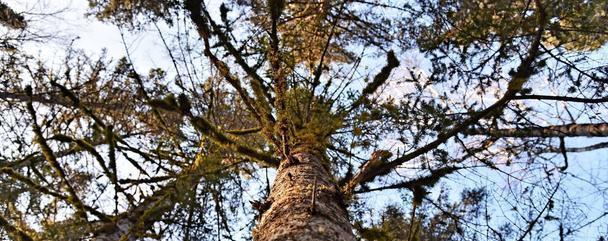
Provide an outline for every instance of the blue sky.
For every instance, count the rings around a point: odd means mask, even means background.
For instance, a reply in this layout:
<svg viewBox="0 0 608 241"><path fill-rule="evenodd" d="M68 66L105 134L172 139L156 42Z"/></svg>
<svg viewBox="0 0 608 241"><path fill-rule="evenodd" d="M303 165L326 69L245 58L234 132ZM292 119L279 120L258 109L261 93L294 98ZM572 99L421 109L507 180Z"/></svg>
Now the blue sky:
<svg viewBox="0 0 608 241"><path fill-rule="evenodd" d="M155 31L145 31L134 33L124 30L121 37L121 30L114 26L98 22L92 18L83 19L87 6L86 1L26 1L10 0L5 2L18 11L39 12L52 10L63 11L57 18L34 17L38 20L33 22L33 28L43 32L53 33L62 32L61 36L49 42L28 44L27 51L44 59L50 64L60 64L67 43L74 41L74 46L92 55L99 55L102 49L106 49L109 57L117 59L125 55L126 51L123 42L123 36L135 67L144 74L150 68L161 67L168 71L170 76L175 73L164 45ZM556 210L556 214L572 222L585 223L608 209L606 193L608 186L606 174L608 174L608 151L603 149L593 152L568 154L570 167L567 174L555 173L564 179L561 180L568 191L561 198L573 200L581 205L573 210ZM494 200L499 200L496 204L505 203L499 197L511 188L525 188L525 184L510 185L513 178L479 167L474 172L464 171L450 176L443 183L451 188L453 197L457 197L462 189L490 184ZM388 191L368 194L362 196L377 212L390 203L403 203L397 192ZM583 229L574 236L584 240L593 240L600 233L608 233L608 227L605 219ZM431 65L420 53L405 53L402 62L404 66L416 66L423 72ZM567 138L567 146L583 146L607 140L606 138ZM398 95L412 88L392 82L386 90L387 94ZM497 223L513 217L508 213L503 216L500 206L492 205L491 210ZM531 175L531 180L541 181L533 170L527 173L520 170L524 165L510 168L514 175ZM592 57L605 60L607 51L605 47ZM365 64L370 66L371 70L379 68L378 63L370 57ZM555 102L543 104L541 108L561 108ZM523 201L511 196L508 201L516 203ZM392 76L396 79L405 72L396 71ZM551 160L560 162L562 157L558 155ZM551 93L550 88L546 87L542 93ZM492 102L493 97L486 96L484 100ZM163 30L168 29L160 22L159 27ZM547 190L539 191L537 195L542 196ZM542 80L538 80L534 85L542 85ZM254 198L258 190L251 190ZM547 236L548 241L556 236ZM589 183L593 179L598 183ZM557 235L554 231L548 235ZM528 103L532 105L540 105L537 103ZM604 188L603 192L596 188ZM480 98L473 95L470 98ZM408 172L402 169L403 174ZM436 195L436 191L431 195Z"/></svg>

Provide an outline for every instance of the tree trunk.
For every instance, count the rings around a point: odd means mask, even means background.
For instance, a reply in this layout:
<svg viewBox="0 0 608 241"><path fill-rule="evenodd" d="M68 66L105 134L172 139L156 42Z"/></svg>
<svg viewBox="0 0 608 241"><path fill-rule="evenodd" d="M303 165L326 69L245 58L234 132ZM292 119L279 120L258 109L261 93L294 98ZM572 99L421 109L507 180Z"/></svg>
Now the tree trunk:
<svg viewBox="0 0 608 241"><path fill-rule="evenodd" d="M261 218L253 233L254 240L261 241L291 240L296 241L321 240L343 240L348 241L355 240L342 195L331 174L318 157L310 153L300 153L293 156L299 161L291 164L286 161L282 162L278 170L270 195L267 200L268 209L261 214ZM316 190L316 195L313 195L313 190Z"/></svg>

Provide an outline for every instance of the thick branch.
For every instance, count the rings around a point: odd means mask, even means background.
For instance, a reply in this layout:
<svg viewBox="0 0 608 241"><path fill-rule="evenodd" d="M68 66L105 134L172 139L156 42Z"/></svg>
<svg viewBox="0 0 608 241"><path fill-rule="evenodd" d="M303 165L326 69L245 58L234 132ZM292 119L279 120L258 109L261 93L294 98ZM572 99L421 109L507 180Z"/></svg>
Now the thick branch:
<svg viewBox="0 0 608 241"><path fill-rule="evenodd" d="M381 70L367 86L363 89L361 94L357 100L350 105L349 111L357 108L361 105L365 103L369 95L373 94L380 86L386 82L390 75L393 69L399 66L399 62L395 55L391 50L387 54L387 63Z"/></svg>
<svg viewBox="0 0 608 241"><path fill-rule="evenodd" d="M388 174L387 172L381 174L369 175L373 170L382 165L392 156L391 152L384 150L379 150L372 153L371 158L364 163L359 169L358 173L357 173L349 180L344 180L349 182L347 184L343 189L343 192L348 195L353 191L356 186L371 181L377 176Z"/></svg>
<svg viewBox="0 0 608 241"><path fill-rule="evenodd" d="M67 107L73 107L73 102L60 95L52 93L45 94L33 94L31 98L32 101L38 103L49 105L57 105ZM8 92L0 92L0 98L9 101L27 102L31 99L27 94L18 92L14 93ZM88 102L83 105L85 105L93 108L116 109L121 109L125 107L119 103L115 104L99 103L94 103Z"/></svg>
<svg viewBox="0 0 608 241"><path fill-rule="evenodd" d="M241 144L232 138L226 135L219 130L208 121L201 117L189 116L189 117L193 126L207 136L220 145L238 153L242 155L247 156L259 161L262 165L266 166L277 167L280 161L267 154Z"/></svg>
<svg viewBox="0 0 608 241"><path fill-rule="evenodd" d="M17 13L3 2L0 2L0 24L5 26L6 27L14 29L22 29L26 27L27 23L24 18L21 14Z"/></svg>
<svg viewBox="0 0 608 241"><path fill-rule="evenodd" d="M464 132L465 134L476 135L485 135L497 137L603 137L608 136L608 123L600 123L598 124L578 124L558 125L542 127L517 128L505 129L470 129Z"/></svg>
<svg viewBox="0 0 608 241"><path fill-rule="evenodd" d="M608 142L601 142L603 143L599 143L587 146L579 147L571 147L565 148L566 153L567 152L582 152L593 151L599 149L608 148ZM555 153L562 152L561 148L557 147L552 147L547 150L544 151L547 152L551 152Z"/></svg>
<svg viewBox="0 0 608 241"><path fill-rule="evenodd" d="M431 172L431 174L416 179L403 182L387 186L362 190L355 191L355 193L364 193L369 192L386 190L393 189L401 189L405 188L412 189L419 187L430 187L434 185L439 179L460 169L461 168L455 167L446 167Z"/></svg>
<svg viewBox="0 0 608 241"><path fill-rule="evenodd" d="M257 127L253 127L255 128L240 129L236 130L227 130L226 133L238 136L243 135L245 135L257 133L261 131L261 128Z"/></svg>
<svg viewBox="0 0 608 241"><path fill-rule="evenodd" d="M596 103L603 103L608 102L608 97L598 98L593 99L591 98L567 97L569 96L559 96L539 95L518 95L520 96L516 96L512 99L517 100L525 100L529 99L542 100L554 100L558 101L575 102L595 104Z"/></svg>

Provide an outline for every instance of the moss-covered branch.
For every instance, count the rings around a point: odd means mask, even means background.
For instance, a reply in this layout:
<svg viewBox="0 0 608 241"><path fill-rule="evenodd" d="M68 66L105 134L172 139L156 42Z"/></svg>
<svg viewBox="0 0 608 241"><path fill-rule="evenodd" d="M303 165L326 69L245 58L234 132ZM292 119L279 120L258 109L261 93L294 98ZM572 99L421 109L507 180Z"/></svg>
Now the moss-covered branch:
<svg viewBox="0 0 608 241"><path fill-rule="evenodd" d="M11 224L9 220L7 220L4 216L0 215L0 227L1 227L9 234L10 238L11 238L17 241L34 241L38 240L28 234L28 233L21 229Z"/></svg>
<svg viewBox="0 0 608 241"><path fill-rule="evenodd" d="M196 186L205 173L205 163L207 159L203 154L199 152L194 161L190 166L175 176L175 180L169 182L151 195L145 198L141 203L129 210L117 216L110 222L106 222L99 224L93 232L94 240L104 241L109 240L122 240L127 241L144 236L145 231L155 222L159 220L163 215L169 211L184 197L183 193L188 192L196 188Z"/></svg>
<svg viewBox="0 0 608 241"><path fill-rule="evenodd" d="M237 152L238 154L253 158L258 161L264 166L278 167L279 160L268 154L259 151L240 143L236 140L229 136L223 133L208 121L202 117L190 116L191 123L196 129L205 135L209 137L219 145L229 150Z"/></svg>
<svg viewBox="0 0 608 241"><path fill-rule="evenodd" d="M5 168L0 168L0 173L3 173L16 180L39 192L59 199L65 201L69 203L70 197L64 195L39 184L39 183L34 181L27 177L17 172L12 169L4 167ZM91 213L101 220L104 221L110 221L111 219L105 214L92 207L87 205L83 205L85 210Z"/></svg>
<svg viewBox="0 0 608 241"><path fill-rule="evenodd" d="M509 83L508 88L504 95L493 104L487 108L470 116L469 118L455 125L443 132L439 134L437 139L413 151L384 164L373 170L369 175L379 175L399 166L404 163L420 156L436 148L453 137L469 128L480 120L496 113L502 113L502 109L520 92L523 86L529 79L535 69L534 62L541 53L539 51L543 35L547 22L545 10L538 0L537 2L538 15L537 20L538 28L535 34L526 56L518 66Z"/></svg>
<svg viewBox="0 0 608 241"><path fill-rule="evenodd" d="M381 70L374 78L370 83L368 83L361 93L357 100L352 103L349 109L349 111L357 108L361 105L368 101L369 96L373 94L379 87L387 81L391 74L392 70L399 66L400 64L393 51L389 51L387 54L387 63Z"/></svg>
<svg viewBox="0 0 608 241"><path fill-rule="evenodd" d="M40 126L37 123L37 117L31 100L27 104L27 108L30 115L32 119L32 128L35 136L33 141L38 144L44 157L53 169L55 173L60 179L62 184L65 188L69 194L69 202L76 210L76 215L85 219L86 219L86 213L84 209L84 205L78 196L76 192L72 186L67 179L67 176L50 147L43 136ZM26 92L31 95L32 91L30 86L26 87Z"/></svg>
<svg viewBox="0 0 608 241"><path fill-rule="evenodd" d="M183 99L178 103L178 101L155 100L150 101L149 104L153 107L180 114L188 118L193 126L204 135L208 137L214 142L228 150L234 151L239 154L245 156L250 157L257 161L264 166L278 167L279 160L271 156L271 155L249 147L224 133L203 117L196 116L190 112L189 103L185 96L180 95L179 99Z"/></svg>
<svg viewBox="0 0 608 241"><path fill-rule="evenodd" d="M16 12L4 3L0 1L0 24L4 25L6 27L14 29L22 29L26 27L27 23L23 15Z"/></svg>

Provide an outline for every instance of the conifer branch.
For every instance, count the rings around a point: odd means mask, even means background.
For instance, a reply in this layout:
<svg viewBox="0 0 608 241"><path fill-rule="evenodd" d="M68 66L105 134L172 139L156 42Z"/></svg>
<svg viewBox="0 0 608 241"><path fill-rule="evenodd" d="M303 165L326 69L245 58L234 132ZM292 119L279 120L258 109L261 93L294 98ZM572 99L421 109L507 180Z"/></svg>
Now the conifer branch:
<svg viewBox="0 0 608 241"><path fill-rule="evenodd" d="M61 95L53 92L50 92L45 94L33 94L31 98L33 102L49 105L57 105L67 107L74 107L73 102ZM18 92L6 92L0 91L0 99L4 99L8 101L20 101L25 102L29 101L30 97L26 94ZM125 107L119 103L114 104L98 103L94 103L88 102L82 105L94 108L100 108L117 110Z"/></svg>
<svg viewBox="0 0 608 241"><path fill-rule="evenodd" d="M464 131L482 119L492 115L499 111L499 114L502 113L502 109L521 91L524 83L528 81L535 68L534 63L535 59L540 55L539 48L540 48L543 34L547 21L546 14L544 9L537 0L537 10L539 13L537 17L538 27L536 33L526 56L522 61L513 75L509 83L508 88L504 95L492 105L482 111L474 113L467 119L444 132L439 134L437 139L411 152L386 163L371 171L369 175L374 176L383 174L404 163L420 156L436 148L451 138Z"/></svg>
<svg viewBox="0 0 608 241"><path fill-rule="evenodd" d="M84 205L77 195L74 189L67 179L67 175L56 158L56 157L43 136L40 126L37 123L37 117L31 101L27 102L27 108L30 115L32 119L32 128L35 135L34 140L40 148L42 153L45 158L49 163L53 169L56 175L60 178L62 185L66 188L68 193L70 197L69 202L76 210L76 214L82 218L86 219L86 213L84 210ZM31 87L29 86L25 89L28 94L32 93Z"/></svg>
<svg viewBox="0 0 608 241"><path fill-rule="evenodd" d="M21 229L11 224L9 220L7 220L4 216L0 214L0 227L1 227L13 238L17 241L37 241L37 239L35 239L31 236Z"/></svg>
<svg viewBox="0 0 608 241"><path fill-rule="evenodd" d="M182 106L189 101L183 100L179 102L181 103L156 100L149 103L151 105L157 105L156 102L165 102L163 109L182 115L188 118L193 127L214 142L228 150L234 151L241 155L253 158L254 159L264 166L277 167L280 161L263 152L247 146L241 143L224 133L205 118L192 114L189 107Z"/></svg>
<svg viewBox="0 0 608 241"><path fill-rule="evenodd" d="M258 161L264 166L277 167L280 161L267 154L249 147L245 145L240 143L232 138L224 134L207 120L203 118L190 115L189 117L192 124L196 129L205 135L209 137L215 142L219 145L225 148L236 152L242 155L253 158Z"/></svg>
<svg viewBox="0 0 608 241"><path fill-rule="evenodd" d="M94 120L95 124L99 126L101 130L106 128L106 126L102 120L98 117L95 114L92 110L83 104L80 100L74 93L64 86L60 84L55 81L51 81L51 85L58 88L64 96L71 100L73 106L81 110L91 118Z"/></svg>
<svg viewBox="0 0 608 241"><path fill-rule="evenodd" d="M44 156L38 152L34 152L19 160L8 162L4 162L0 163L0 168L6 167L14 169L19 169L26 166L34 165L41 162L45 161ZM79 152L86 151L78 145L74 143L64 150L58 151L54 153L57 158L60 158L79 153ZM101 145L106 144L106 140L100 139L90 140L86 140L82 139L94 147ZM118 137L122 139L127 138L133 135L123 135Z"/></svg>
<svg viewBox="0 0 608 241"><path fill-rule="evenodd" d="M312 106L315 101L315 94L317 86L320 84L320 79L323 71L324 61L329 51L331 44L331 42L334 36L336 27L338 24L339 17L342 13L345 8L345 6L348 1L344 0L341 4L337 15L332 22L331 27L320 57L319 58L319 62L313 73L313 77L311 85L310 92L308 99L308 103L306 103L306 121L310 121L312 114Z"/></svg>
<svg viewBox="0 0 608 241"><path fill-rule="evenodd" d="M22 14L17 13L3 2L0 2L0 24L6 27L13 29L22 29L26 27L27 26L27 22Z"/></svg>
<svg viewBox="0 0 608 241"><path fill-rule="evenodd" d="M95 114L91 109L84 105L78 97L70 90L64 86L52 80L51 84L56 87L60 89L61 93L71 101L73 106L81 110L91 118L92 118L99 129L106 132L106 136L111 135L114 140L124 145L129 146L127 142L125 141L123 136L118 135L111 130L108 130L108 126L98 117ZM127 160L144 174L148 175L146 171L136 162L130 159ZM146 154L134 148L129 149L137 153L144 158L149 159ZM155 113L165 128L166 125L159 113L155 108L153 113ZM136 74L137 78L142 85L141 87L143 92L143 82L139 79L139 75ZM182 150L181 149L180 145L176 145L178 149ZM147 94L144 95L147 96Z"/></svg>
<svg viewBox="0 0 608 241"><path fill-rule="evenodd" d="M446 176L462 168L458 167L445 167L437 170L431 171L431 174L412 180L407 181L391 185L369 189L359 190L354 191L355 194L364 193L378 191L394 189L401 189L405 188L409 189L413 189L421 187L431 187L435 185L441 178Z"/></svg>
<svg viewBox="0 0 608 241"><path fill-rule="evenodd" d="M393 69L397 68L400 64L393 51L389 51L387 54L387 63L381 70L374 78L362 91L358 99L353 102L350 106L346 112L349 112L357 108L363 104L368 101L368 97L374 93L379 87L387 81Z"/></svg>
<svg viewBox="0 0 608 241"><path fill-rule="evenodd" d="M12 169L4 167L5 168L0 168L0 173L3 173L16 180L39 192L59 199L65 201L69 203L70 198L62 194L45 187L25 176L20 174ZM94 215L101 220L105 221L109 221L111 220L107 215L88 205L84 205L84 209Z"/></svg>
<svg viewBox="0 0 608 241"><path fill-rule="evenodd" d="M203 12L202 7L202 1L188 0L185 3L185 8L189 11L191 20L195 25L199 34L203 41L204 47L204 53L210 60L215 67L229 84L235 89L245 104L251 112L260 121L262 118L258 109L254 107L252 99L247 91L241 86L240 81L231 73L227 64L215 56L211 51L211 45L209 40L210 36L210 30L206 19L202 15Z"/></svg>
<svg viewBox="0 0 608 241"><path fill-rule="evenodd" d="M241 85L239 80L234 77L230 71L227 64L215 56L211 51L211 47L209 39L211 32L206 20L202 15L203 11L201 2L189 0L185 2L185 8L189 11L191 20L195 25L199 34L203 41L204 47L204 54L210 59L212 63L224 78L237 92L251 113L262 127L264 137L265 137L276 146L280 148L280 143L273 135L275 121L268 109L264 111L264 105L260 106L253 104L256 102ZM257 84L257 82L253 80L252 85L254 92L258 92L256 95L258 99L263 101L259 92L260 92L263 87L263 83Z"/></svg>
<svg viewBox="0 0 608 241"><path fill-rule="evenodd" d="M116 166L115 161L114 145L110 144L110 154L109 152L110 160L110 165L113 165L112 169L108 168L101 154L97 151L93 145L82 139L74 139L68 136L60 134L56 134L50 139L60 140L58 141L75 143L81 149L86 151L91 154L95 158L102 169L103 172L110 181L115 187L117 192L122 189L117 181L116 176ZM112 133L110 129L106 134L111 135ZM108 140L106 138L106 143Z"/></svg>
<svg viewBox="0 0 608 241"><path fill-rule="evenodd" d="M181 198L183 198L182 194L194 190L206 171L204 163L207 159L200 151L191 165L176 175L175 179L163 186L152 194L144 199L141 203L127 211L118 215L110 222L103 222L98 224L93 232L94 240L106 241L107 240L131 240L135 238L143 236L143 232L153 223L161 218L164 214L172 209Z"/></svg>
<svg viewBox="0 0 608 241"><path fill-rule="evenodd" d="M261 130L261 128L259 127L255 127L253 128L242 129L234 130L230 130L226 131L226 133L239 136L240 135L246 135L260 132Z"/></svg>
<svg viewBox="0 0 608 241"><path fill-rule="evenodd" d="M105 165L105 161L99 152L97 152L94 146L84 140L80 139L74 139L68 136L61 134L57 134L53 136L49 139L57 140L63 142L70 142L75 144L80 148L88 152L95 157L95 158L100 166L101 166L104 173L108 178L111 178L111 174L106 164Z"/></svg>
<svg viewBox="0 0 608 241"><path fill-rule="evenodd" d="M260 109L267 113L263 113L271 123L275 122L274 118L271 114L271 106L273 99L270 93L270 89L264 84L264 79L246 62L241 53L232 43L227 35L212 19L206 8L202 8L201 10L204 14L211 27L213 28L213 34L215 34L220 42L228 52L228 53L234 57L237 64L246 72L248 76L252 78L252 82L250 84L256 98L255 103L260 106Z"/></svg>

